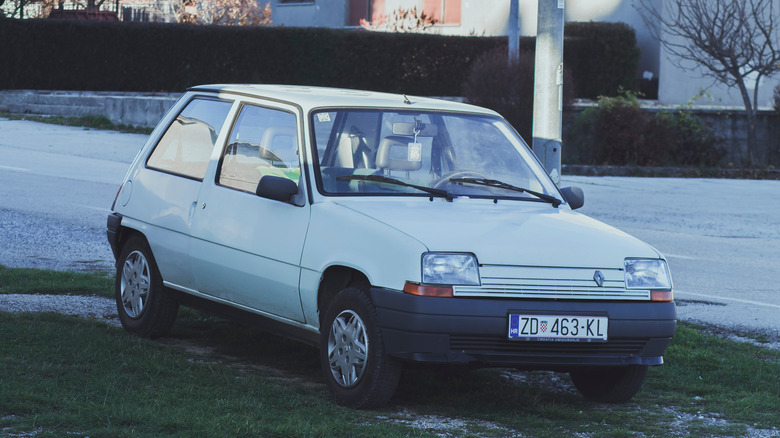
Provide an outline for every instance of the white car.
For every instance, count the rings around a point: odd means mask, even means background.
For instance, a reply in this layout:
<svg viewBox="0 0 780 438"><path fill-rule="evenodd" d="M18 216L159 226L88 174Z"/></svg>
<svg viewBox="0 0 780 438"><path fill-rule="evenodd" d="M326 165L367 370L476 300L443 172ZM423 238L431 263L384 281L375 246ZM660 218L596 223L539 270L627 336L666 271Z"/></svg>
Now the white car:
<svg viewBox="0 0 780 438"><path fill-rule="evenodd" d="M376 407L392 398L403 365L418 363L568 371L576 388L587 398L610 403L628 400L640 389L649 366L658 365L677 327L671 277L664 257L649 245L574 211L584 203L580 189L557 187L513 128L495 112L466 104L410 96L324 88L264 85L208 85L190 88L163 118L131 165L108 217L108 238L117 260L116 301L122 324L129 332L148 337L164 336L172 326L180 303L238 319L319 346L323 375L337 403L358 408Z"/></svg>

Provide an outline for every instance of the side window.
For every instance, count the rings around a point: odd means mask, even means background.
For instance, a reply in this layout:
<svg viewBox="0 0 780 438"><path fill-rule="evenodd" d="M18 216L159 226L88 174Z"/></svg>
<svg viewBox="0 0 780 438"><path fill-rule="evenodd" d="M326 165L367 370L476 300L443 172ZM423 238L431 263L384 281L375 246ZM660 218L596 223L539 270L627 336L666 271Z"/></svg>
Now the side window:
<svg viewBox="0 0 780 438"><path fill-rule="evenodd" d="M211 153L222 126L231 107L231 102L210 99L196 98L189 102L177 117L159 141L147 162L147 167L162 171L202 180L205 175Z"/></svg>
<svg viewBox="0 0 780 438"><path fill-rule="evenodd" d="M249 105L245 105L241 110L222 158L217 183L223 186L254 193L261 177L266 175L289 178L298 185L301 174L298 153L298 145L295 114L282 111Z"/></svg>

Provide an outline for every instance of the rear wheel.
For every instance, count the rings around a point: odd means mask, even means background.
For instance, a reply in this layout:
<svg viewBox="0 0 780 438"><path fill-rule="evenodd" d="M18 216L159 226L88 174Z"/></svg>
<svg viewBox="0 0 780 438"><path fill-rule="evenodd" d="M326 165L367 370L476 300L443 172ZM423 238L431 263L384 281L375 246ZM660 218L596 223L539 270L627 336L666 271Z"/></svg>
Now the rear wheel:
<svg viewBox="0 0 780 438"><path fill-rule="evenodd" d="M337 403L354 408L372 408L386 403L392 396L400 379L401 365L395 360L386 356L380 329L376 324L376 310L367 295L362 290L355 288L346 288L335 297L326 310L321 326L320 351L321 368L327 385Z"/></svg>
<svg viewBox="0 0 780 438"><path fill-rule="evenodd" d="M115 296L119 317L124 328L131 333L144 337L153 338L163 336L168 333L176 318L178 310L178 304L170 295L162 283L162 279L153 256L148 244L143 237L137 235L130 238L124 246L118 260L115 285Z"/></svg>
<svg viewBox="0 0 780 438"><path fill-rule="evenodd" d="M570 372L570 376L574 385L586 399L604 403L623 403L631 399L640 389L646 377L648 365L632 365L623 367L606 367L583 371Z"/></svg>

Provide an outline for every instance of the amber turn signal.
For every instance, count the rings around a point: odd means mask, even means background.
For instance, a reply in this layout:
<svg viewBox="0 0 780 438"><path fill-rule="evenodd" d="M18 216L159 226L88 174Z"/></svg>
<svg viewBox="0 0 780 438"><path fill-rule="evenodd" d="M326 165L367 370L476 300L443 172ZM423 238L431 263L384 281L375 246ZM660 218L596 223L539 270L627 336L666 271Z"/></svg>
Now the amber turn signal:
<svg viewBox="0 0 780 438"><path fill-rule="evenodd" d="M673 301L673 292L670 290L651 290L651 301L664 302Z"/></svg>
<svg viewBox="0 0 780 438"><path fill-rule="evenodd" d="M453 290L451 286L429 286L406 282L403 291L406 293L420 296L437 297L453 297Z"/></svg>

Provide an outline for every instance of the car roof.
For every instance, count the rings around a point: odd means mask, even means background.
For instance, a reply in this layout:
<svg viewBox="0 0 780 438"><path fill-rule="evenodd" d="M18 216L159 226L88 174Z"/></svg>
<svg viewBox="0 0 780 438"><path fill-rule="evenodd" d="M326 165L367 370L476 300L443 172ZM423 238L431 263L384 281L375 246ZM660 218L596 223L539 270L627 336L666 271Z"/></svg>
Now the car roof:
<svg viewBox="0 0 780 438"><path fill-rule="evenodd" d="M475 113L489 115L499 115L495 112L485 108L449 100L361 90L295 85L247 84L208 84L189 88L190 91L199 91L236 94L259 98L263 98L291 103L299 106L307 111L311 109L327 107L338 108L389 108L403 110L426 110L449 111Z"/></svg>

